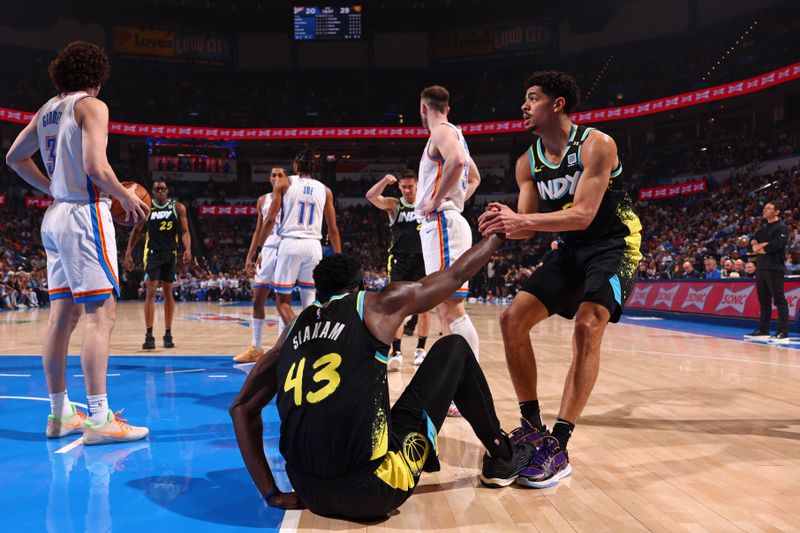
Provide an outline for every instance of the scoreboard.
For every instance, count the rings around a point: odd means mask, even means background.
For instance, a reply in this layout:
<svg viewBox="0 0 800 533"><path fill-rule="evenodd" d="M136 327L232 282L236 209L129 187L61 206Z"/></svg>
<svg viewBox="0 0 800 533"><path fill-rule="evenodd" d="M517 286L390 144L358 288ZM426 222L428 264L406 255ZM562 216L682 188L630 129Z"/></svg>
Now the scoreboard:
<svg viewBox="0 0 800 533"><path fill-rule="evenodd" d="M293 7L294 21L294 40L357 40L362 38L362 5L351 5L349 6L328 7L308 6L297 6Z"/></svg>

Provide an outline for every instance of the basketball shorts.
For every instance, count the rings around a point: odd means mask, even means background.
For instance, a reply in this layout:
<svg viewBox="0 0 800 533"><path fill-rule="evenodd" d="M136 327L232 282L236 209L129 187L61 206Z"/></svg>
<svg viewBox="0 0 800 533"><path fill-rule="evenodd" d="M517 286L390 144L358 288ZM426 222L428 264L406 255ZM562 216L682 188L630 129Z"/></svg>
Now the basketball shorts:
<svg viewBox="0 0 800 533"><path fill-rule="evenodd" d="M443 270L448 267L472 246L472 231L468 223L459 212L452 210L438 212L435 217L431 217L422 223L420 234L426 275ZM468 293L468 283L451 295L455 297L465 297Z"/></svg>
<svg viewBox="0 0 800 533"><path fill-rule="evenodd" d="M70 298L76 303L82 304L105 300L114 292L119 297L117 254L114 227L109 208L110 201L102 200L91 203L54 202L46 211L42 224L41 233L43 245L46 250L49 294L51 300Z"/></svg>
<svg viewBox="0 0 800 533"><path fill-rule="evenodd" d="M273 288L273 279L276 267L278 246L266 247L262 248L260 258L260 265L255 275L253 288L258 289L269 289Z"/></svg>
<svg viewBox="0 0 800 533"><path fill-rule="evenodd" d="M177 260L177 252L173 250L151 250L147 250L144 259L145 277L145 281L161 281L171 283L176 280Z"/></svg>
<svg viewBox="0 0 800 533"><path fill-rule="evenodd" d="M389 282L404 281L417 281L421 279L426 275L424 260L422 254L390 254L388 261L388 266Z"/></svg>
<svg viewBox="0 0 800 533"><path fill-rule="evenodd" d="M313 278L313 270L322 258L322 248L319 240L311 239L283 238L279 244L273 280L273 286L275 291L280 294L290 294L296 283L303 290L315 290Z"/></svg>
<svg viewBox="0 0 800 533"><path fill-rule="evenodd" d="M636 270L642 257L639 248L641 238L639 233L624 238L614 239L578 246L560 245L528 279L522 290L536 296L546 307L550 315L557 314L569 319L574 318L579 306L583 302L592 302L604 306L610 312L610 322L618 322L623 310L624 303L629 295L634 283Z"/></svg>

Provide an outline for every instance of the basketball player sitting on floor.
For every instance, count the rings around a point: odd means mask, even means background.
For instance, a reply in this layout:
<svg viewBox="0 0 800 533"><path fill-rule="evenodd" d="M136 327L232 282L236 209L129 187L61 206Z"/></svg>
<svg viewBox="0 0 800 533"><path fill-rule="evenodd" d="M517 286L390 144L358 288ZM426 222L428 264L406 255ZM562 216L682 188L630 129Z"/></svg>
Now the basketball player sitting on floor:
<svg viewBox="0 0 800 533"><path fill-rule="evenodd" d="M439 471L437 437L452 399L486 448L481 478L484 485L496 487L510 485L527 465L536 448L526 443L515 444L500 428L487 382L468 343L459 335L449 335L437 341L394 406L390 410L386 368L391 340L405 316L429 311L467 282L487 262L504 240L493 235L467 251L452 266L415 282L395 282L378 293L366 293L363 289L363 273L356 259L339 254L323 259L313 272L319 300L304 310L252 370L230 410L241 454L255 483L268 505L289 509L306 507L318 514L362 520L384 517L410 497L423 471ZM276 394L280 421L280 451L286 461L286 471L296 493L279 492L264 453L261 411Z"/></svg>

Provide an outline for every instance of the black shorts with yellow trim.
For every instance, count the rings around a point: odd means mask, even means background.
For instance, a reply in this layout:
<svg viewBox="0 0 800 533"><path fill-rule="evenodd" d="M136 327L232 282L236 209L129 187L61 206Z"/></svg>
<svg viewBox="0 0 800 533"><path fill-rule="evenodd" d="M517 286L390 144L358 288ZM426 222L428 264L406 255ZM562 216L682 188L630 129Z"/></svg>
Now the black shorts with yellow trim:
<svg viewBox="0 0 800 533"><path fill-rule="evenodd" d="M611 322L618 322L623 312L624 303L632 290L635 278L635 273L642 256L639 250L641 235L637 233L623 238L611 239L579 246L560 244L558 248L529 278L521 289L533 295L545 305L550 315L557 314L569 319L573 319L582 302L591 302L599 304L609 310Z"/></svg>
<svg viewBox="0 0 800 533"><path fill-rule="evenodd" d="M388 261L389 282L408 281L418 281L426 276L425 271L424 259L421 253L419 254L390 254Z"/></svg>
<svg viewBox="0 0 800 533"><path fill-rule="evenodd" d="M363 471L348 478L332 481L315 479L295 473L288 463L286 471L294 489L305 506L316 514L358 521L366 521L384 518L404 503L412 494L423 471L431 472L439 470L437 439L435 427L421 408L415 404L414 398L404 395L406 399L399 407L396 403L391 412L391 430L389 434L388 450L384 456L375 460Z"/></svg>
<svg viewBox="0 0 800 533"><path fill-rule="evenodd" d="M162 281L171 283L176 280L177 260L177 252L173 250L149 250L145 249L146 254L144 263L145 269L145 281Z"/></svg>

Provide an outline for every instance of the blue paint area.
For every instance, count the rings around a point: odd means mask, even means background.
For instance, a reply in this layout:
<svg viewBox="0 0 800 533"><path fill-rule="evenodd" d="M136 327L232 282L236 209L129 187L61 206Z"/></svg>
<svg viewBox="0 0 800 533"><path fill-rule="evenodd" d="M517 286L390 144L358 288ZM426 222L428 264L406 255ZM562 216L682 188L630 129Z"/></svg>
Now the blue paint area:
<svg viewBox="0 0 800 533"><path fill-rule="evenodd" d="M50 401L0 399L0 470L3 474L0 489L0 522L7 531L79 532L84 531L192 531L215 532L220 531L277 530L285 512L265 506L250 479L240 456L227 410L247 375L226 356L208 357L111 357L109 369L108 383L110 406L117 410L124 408L130 423L149 426L150 437L138 442L90 447L79 446L64 454L53 453L77 439L79 435L50 440L43 435ZM30 374L30 377L0 377L0 396L24 396L49 398L39 357L4 356L0 358L0 374ZM264 413L265 446L280 489L291 490L278 451L278 414L273 402ZM86 403L83 379L72 376L82 373L78 357L68 357L67 384L71 400ZM167 370L201 369L205 371L165 374Z"/></svg>
<svg viewBox="0 0 800 533"><path fill-rule="evenodd" d="M642 312L637 312L635 316L622 316L620 323L652 328L668 330L739 341L748 343L783 347L793 349L800 349L800 337L792 336L789 343L773 343L766 340L754 340L744 339L744 335L752 331L754 327L747 327L750 323L745 321L740 325L720 324L694 320L682 320L655 315ZM656 320L643 320L636 318L649 317L656 318ZM624 313L629 314L627 309Z"/></svg>

